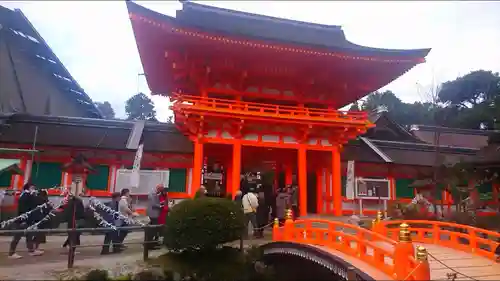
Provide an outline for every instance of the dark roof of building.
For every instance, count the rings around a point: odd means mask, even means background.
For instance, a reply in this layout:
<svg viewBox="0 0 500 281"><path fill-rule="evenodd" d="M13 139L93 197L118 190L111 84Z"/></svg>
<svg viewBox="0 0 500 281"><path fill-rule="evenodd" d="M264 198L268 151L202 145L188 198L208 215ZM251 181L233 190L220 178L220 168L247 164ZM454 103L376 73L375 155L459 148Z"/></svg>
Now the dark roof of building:
<svg viewBox="0 0 500 281"><path fill-rule="evenodd" d="M127 143L134 126L134 121L95 119L68 117L36 116L24 114L12 114L8 115L0 115L0 143L18 143L31 145L35 139L38 146L55 146L119 150L127 151ZM344 148L341 157L345 160L353 160L371 163L388 163L421 166L433 166L436 161L435 145L419 142L408 142L371 139L361 137L348 143ZM168 123L146 122L143 133L144 145L144 150L148 152L181 153L189 154L193 152L192 142L178 131L175 125ZM442 164L453 164L463 160L469 160L479 151L476 149L446 146L442 145L439 150Z"/></svg>
<svg viewBox="0 0 500 281"><path fill-rule="evenodd" d="M434 166L437 161L441 164L448 165L452 165L462 161L466 161L472 158L478 151L477 149L454 147L441 145L439 148L439 154L436 154L436 146L432 144L403 142L383 140L376 140L370 139L370 142L374 145L395 164L399 164L421 166Z"/></svg>
<svg viewBox="0 0 500 281"><path fill-rule="evenodd" d="M411 132L414 136L424 142L433 144L436 141L435 136L436 132L439 132L439 143L443 145L466 147L479 149L487 145L488 141L488 137L495 131L487 130L478 130L454 128L436 126L422 125L412 125Z"/></svg>
<svg viewBox="0 0 500 281"><path fill-rule="evenodd" d="M25 114L12 114L0 116L0 124L3 124L0 130L0 142L5 143L33 144L34 140L36 144L40 146L50 146L73 147L118 150L127 150L126 145L135 123L131 121L96 119L69 117L37 116ZM181 134L173 124L166 123L146 122L143 133L144 141L144 150L150 152L187 153L193 153L191 141Z"/></svg>
<svg viewBox="0 0 500 281"><path fill-rule="evenodd" d="M480 166L484 167L493 166L500 166L500 132L494 132L490 134L488 140L488 145L481 148L478 152L473 158L469 159L469 163L474 164L475 167Z"/></svg>
<svg viewBox="0 0 500 281"><path fill-rule="evenodd" d="M47 43L40 35L28 19L19 9L13 10L0 6L0 32L2 35L0 38L4 38L12 47L22 51L30 58L33 63L32 65L52 79L57 86L69 96L88 117L97 118L102 118L102 115L94 103L77 82L54 53Z"/></svg>
<svg viewBox="0 0 500 281"><path fill-rule="evenodd" d="M369 119L372 123L376 124L376 126L368 130L364 137L372 139L389 140L394 140L401 141L422 143L423 141L418 138L411 133L405 128L399 124L394 121L391 117L389 112L385 111L374 111L369 115Z"/></svg>
<svg viewBox="0 0 500 281"><path fill-rule="evenodd" d="M337 51L353 51L361 55L383 55L412 58L423 58L429 53L431 49L399 50L365 47L349 42L340 26L335 26L309 23L298 21L243 12L210 6L183 0L183 8L177 12L175 19L169 16L158 13L143 7L130 1L127 1L129 12L143 15L149 18L168 22L174 20L184 26L194 28L211 33L215 32L224 35L230 35L272 41L288 43Z"/></svg>

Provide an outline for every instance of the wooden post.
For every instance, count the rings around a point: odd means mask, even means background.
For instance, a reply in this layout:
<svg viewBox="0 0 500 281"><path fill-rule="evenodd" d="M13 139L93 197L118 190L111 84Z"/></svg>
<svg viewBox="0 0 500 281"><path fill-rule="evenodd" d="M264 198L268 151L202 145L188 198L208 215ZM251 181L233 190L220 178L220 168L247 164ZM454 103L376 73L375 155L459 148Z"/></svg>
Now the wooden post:
<svg viewBox="0 0 500 281"><path fill-rule="evenodd" d="M285 167L285 184L288 185L292 185L293 181L293 173L292 166L289 164L288 163Z"/></svg>
<svg viewBox="0 0 500 281"><path fill-rule="evenodd" d="M232 196L232 198L234 198L233 189L233 182L232 167L233 163L232 162L232 158L228 160L230 161L226 161L225 171L226 175L226 195L229 194L233 195Z"/></svg>
<svg viewBox="0 0 500 281"><path fill-rule="evenodd" d="M201 180L203 165L203 143L198 139L197 138L194 142L193 168L192 178L191 189L192 192L191 196L195 196L198 191L201 185Z"/></svg>
<svg viewBox="0 0 500 281"><path fill-rule="evenodd" d="M341 175L341 165L340 152L338 147L332 151L332 185L333 201L334 209L333 211L335 216L342 216L342 198Z"/></svg>
<svg viewBox="0 0 500 281"><path fill-rule="evenodd" d="M323 174L323 169L317 168L316 171L316 186L317 192L316 190L317 200L317 214L322 214L323 212L323 190L322 186L323 180L322 178Z"/></svg>
<svg viewBox="0 0 500 281"><path fill-rule="evenodd" d="M294 214L297 216L307 216L307 155L306 157L307 151L305 145L300 145L298 151L298 179L299 183L298 187L299 195L299 203L298 201L299 209L299 214Z"/></svg>
<svg viewBox="0 0 500 281"><path fill-rule="evenodd" d="M272 240L275 241L279 241L280 239L280 235L279 231L280 231L279 227L279 222L278 218L275 218L274 220L272 236Z"/></svg>
<svg viewBox="0 0 500 281"><path fill-rule="evenodd" d="M233 149L232 170L232 197L234 200L237 191L240 190L241 172L241 142L237 141L239 142L234 143L233 145Z"/></svg>
<svg viewBox="0 0 500 281"><path fill-rule="evenodd" d="M403 223L400 225L399 238L399 242L395 245L394 254L394 258L395 272L396 276L392 276L397 280L404 280L410 272L408 258L414 256L414 250L413 245L411 239L411 235L408 224Z"/></svg>
<svg viewBox="0 0 500 281"><path fill-rule="evenodd" d="M418 266L415 270L413 274L414 279L412 280L417 280L421 281L426 280L430 280L431 276L430 271L430 266L428 261L428 257L427 250L422 246L418 246L420 247L417 247L416 259L418 262Z"/></svg>
<svg viewBox="0 0 500 281"><path fill-rule="evenodd" d="M289 208L286 212L286 214L284 226L284 230L282 240L287 241L292 241L293 239L293 226L294 228L293 221L292 210L290 209Z"/></svg>

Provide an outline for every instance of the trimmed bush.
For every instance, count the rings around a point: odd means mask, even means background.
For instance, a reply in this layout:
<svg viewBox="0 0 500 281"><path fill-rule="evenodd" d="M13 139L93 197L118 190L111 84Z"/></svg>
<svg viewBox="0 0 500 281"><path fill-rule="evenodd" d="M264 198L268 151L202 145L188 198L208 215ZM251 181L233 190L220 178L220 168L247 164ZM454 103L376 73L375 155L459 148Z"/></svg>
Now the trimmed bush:
<svg viewBox="0 0 500 281"><path fill-rule="evenodd" d="M143 281L164 280L165 277L162 271L153 269L147 269L137 273L133 276L132 280L137 281Z"/></svg>
<svg viewBox="0 0 500 281"><path fill-rule="evenodd" d="M111 279L107 270L95 269L87 273L85 277L84 278L85 281L106 281L111 280Z"/></svg>
<svg viewBox="0 0 500 281"><path fill-rule="evenodd" d="M243 255L239 249L229 247L223 247L210 251L187 251L179 253L168 253L158 258L155 262L164 269L165 280L214 281L251 281L258 280L262 281L271 280L278 280L274 275L272 270L259 261L262 257L262 250L256 247L248 249Z"/></svg>
<svg viewBox="0 0 500 281"><path fill-rule="evenodd" d="M166 220L164 243L167 248L173 251L208 250L214 249L218 246L241 238L244 228L244 218L243 213L240 207L232 201L222 198L207 198L190 199L184 200L172 207Z"/></svg>

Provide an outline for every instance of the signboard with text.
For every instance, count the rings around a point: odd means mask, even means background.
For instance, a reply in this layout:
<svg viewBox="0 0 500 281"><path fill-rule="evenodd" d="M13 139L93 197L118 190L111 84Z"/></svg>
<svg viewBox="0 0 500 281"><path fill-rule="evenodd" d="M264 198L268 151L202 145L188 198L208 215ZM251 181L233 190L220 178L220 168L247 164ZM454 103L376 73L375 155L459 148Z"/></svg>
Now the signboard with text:
<svg viewBox="0 0 500 281"><path fill-rule="evenodd" d="M363 199L382 199L386 200L390 199L390 184L389 180L385 179L356 178L356 198Z"/></svg>

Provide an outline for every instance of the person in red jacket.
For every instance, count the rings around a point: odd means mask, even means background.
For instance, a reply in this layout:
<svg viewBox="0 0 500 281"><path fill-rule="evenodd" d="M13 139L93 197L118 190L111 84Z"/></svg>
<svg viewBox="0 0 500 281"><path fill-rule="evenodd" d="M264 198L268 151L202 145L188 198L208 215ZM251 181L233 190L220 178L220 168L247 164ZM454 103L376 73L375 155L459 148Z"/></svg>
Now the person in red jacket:
<svg viewBox="0 0 500 281"><path fill-rule="evenodd" d="M164 189L160 195L160 199L161 209L160 214L158 218L158 224L163 225L165 224L169 209L168 208L168 194L166 190Z"/></svg>

